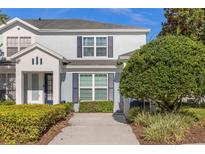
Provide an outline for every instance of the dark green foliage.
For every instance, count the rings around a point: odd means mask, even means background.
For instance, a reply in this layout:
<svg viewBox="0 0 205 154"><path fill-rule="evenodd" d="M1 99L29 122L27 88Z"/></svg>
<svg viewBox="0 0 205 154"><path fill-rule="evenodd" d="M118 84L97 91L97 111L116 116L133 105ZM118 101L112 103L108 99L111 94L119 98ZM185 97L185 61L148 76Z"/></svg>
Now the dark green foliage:
<svg viewBox="0 0 205 154"><path fill-rule="evenodd" d="M105 112L103 113L113 112L113 102L111 101L96 101L92 102L80 102L80 105L79 112L86 112L84 113L93 112Z"/></svg>
<svg viewBox="0 0 205 154"><path fill-rule="evenodd" d="M10 100L6 100L4 101L0 101L0 105L15 105L16 104L15 101Z"/></svg>
<svg viewBox="0 0 205 154"><path fill-rule="evenodd" d="M199 97L205 95L205 48L203 44L192 40L186 37L182 36L174 36L168 35L152 41L135 52L129 60L127 64L122 73L120 81L120 92L122 96L129 98L141 99L151 101L157 104L158 108L163 112L168 111L178 111L181 105L182 97L192 95Z"/></svg>
<svg viewBox="0 0 205 154"><path fill-rule="evenodd" d="M183 35L188 37L194 40L201 41L205 44L205 9L203 8L166 8L165 11L164 16L165 14L166 21L162 23L162 30L159 35L165 35L169 34L176 35Z"/></svg>
<svg viewBox="0 0 205 154"><path fill-rule="evenodd" d="M0 108L0 141L6 144L24 144L33 142L38 141L45 131L46 131L53 125L59 121L65 118L66 116L69 112L69 108L67 104L63 105L59 104L61 105L1 105Z"/></svg>

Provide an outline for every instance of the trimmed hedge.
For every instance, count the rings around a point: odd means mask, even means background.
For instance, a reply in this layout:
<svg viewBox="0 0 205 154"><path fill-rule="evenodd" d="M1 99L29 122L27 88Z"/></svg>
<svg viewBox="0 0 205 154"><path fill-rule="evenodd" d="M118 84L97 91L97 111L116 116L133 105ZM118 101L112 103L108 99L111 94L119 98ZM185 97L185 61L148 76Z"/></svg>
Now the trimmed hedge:
<svg viewBox="0 0 205 154"><path fill-rule="evenodd" d="M58 105L6 105L1 105L0 108L0 141L6 144L23 144L30 143L38 141L43 134L45 132L53 125L59 121L65 118L66 116L70 111L70 104L60 104Z"/></svg>
<svg viewBox="0 0 205 154"><path fill-rule="evenodd" d="M102 112L106 113L113 112L113 108L114 106L112 101L94 101L92 102L80 102L79 112L83 113L94 112Z"/></svg>
<svg viewBox="0 0 205 154"><path fill-rule="evenodd" d="M4 101L0 101L0 105L15 105L16 104L15 101L11 100L6 100Z"/></svg>

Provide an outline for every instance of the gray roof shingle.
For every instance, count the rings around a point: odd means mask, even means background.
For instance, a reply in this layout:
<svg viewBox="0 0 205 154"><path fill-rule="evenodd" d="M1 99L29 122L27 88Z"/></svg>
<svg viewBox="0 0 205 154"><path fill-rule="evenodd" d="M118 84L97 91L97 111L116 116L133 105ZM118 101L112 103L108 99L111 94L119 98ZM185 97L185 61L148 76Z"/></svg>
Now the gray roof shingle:
<svg viewBox="0 0 205 154"><path fill-rule="evenodd" d="M105 23L101 22L93 21L78 19L23 19L23 20L36 27L40 29L137 29L146 30L146 28L131 26L125 25L121 25L109 23Z"/></svg>
<svg viewBox="0 0 205 154"><path fill-rule="evenodd" d="M136 51L130 51L132 52L128 52L124 54L120 55L121 57L126 56L132 56L132 54Z"/></svg>
<svg viewBox="0 0 205 154"><path fill-rule="evenodd" d="M116 65L117 64L117 60L68 60L68 65Z"/></svg>

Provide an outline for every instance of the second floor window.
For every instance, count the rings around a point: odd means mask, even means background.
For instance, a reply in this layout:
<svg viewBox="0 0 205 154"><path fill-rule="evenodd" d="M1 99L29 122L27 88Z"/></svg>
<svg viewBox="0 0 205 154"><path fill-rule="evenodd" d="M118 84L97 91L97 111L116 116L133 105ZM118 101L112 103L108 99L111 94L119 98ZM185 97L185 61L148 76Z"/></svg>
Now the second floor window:
<svg viewBox="0 0 205 154"><path fill-rule="evenodd" d="M18 37L8 37L7 40L7 56L10 56L16 53L17 51L18 53Z"/></svg>
<svg viewBox="0 0 205 154"><path fill-rule="evenodd" d="M107 37L83 37L83 56L86 57L105 57L107 56L108 46Z"/></svg>
<svg viewBox="0 0 205 154"><path fill-rule="evenodd" d="M27 47L31 44L31 37L7 37L7 55L8 57L11 56L17 52Z"/></svg>
<svg viewBox="0 0 205 154"><path fill-rule="evenodd" d="M20 37L20 50L24 49L30 45L31 43L31 38L29 37Z"/></svg>

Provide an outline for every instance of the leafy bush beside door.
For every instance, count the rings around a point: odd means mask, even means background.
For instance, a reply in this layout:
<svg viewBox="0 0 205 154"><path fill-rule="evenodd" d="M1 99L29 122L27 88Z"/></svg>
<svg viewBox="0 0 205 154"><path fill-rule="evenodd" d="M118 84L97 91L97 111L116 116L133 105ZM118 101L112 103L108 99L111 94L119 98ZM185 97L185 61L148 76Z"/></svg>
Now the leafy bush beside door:
<svg viewBox="0 0 205 154"><path fill-rule="evenodd" d="M113 112L113 108L114 106L112 101L92 101L94 102L90 101L92 102L80 102L80 105L79 112L85 113L92 112L101 112L106 113Z"/></svg>

